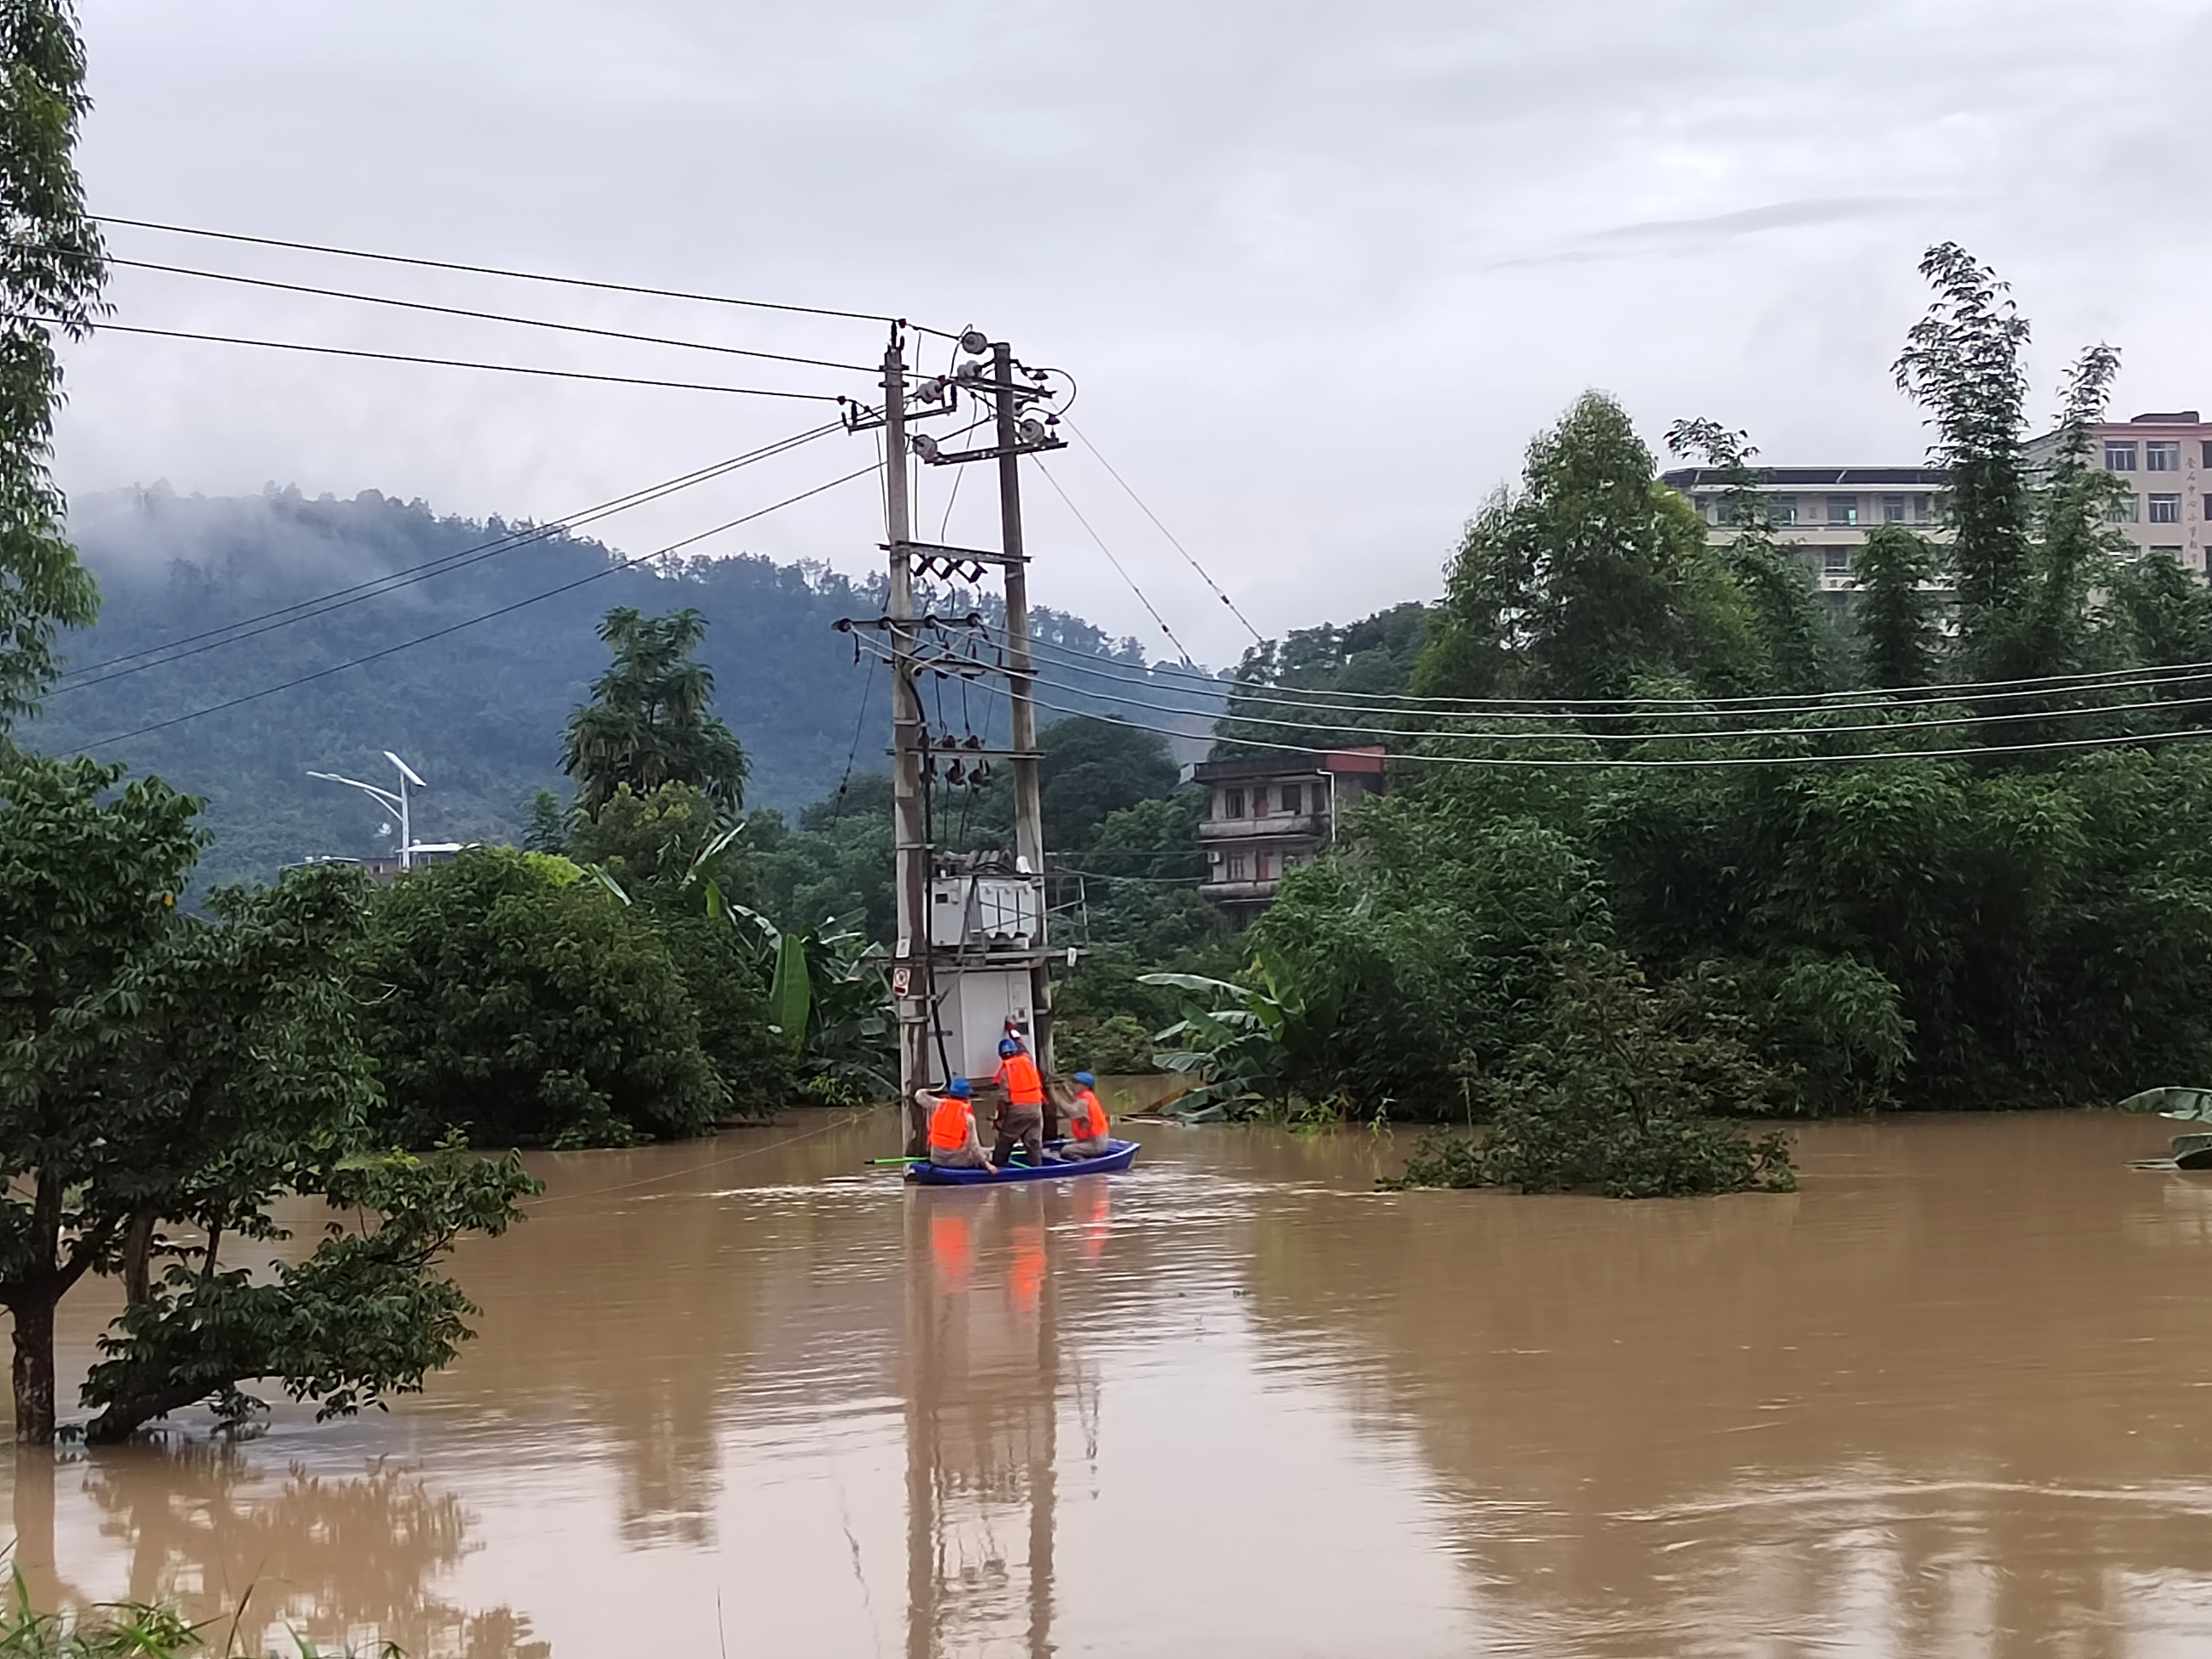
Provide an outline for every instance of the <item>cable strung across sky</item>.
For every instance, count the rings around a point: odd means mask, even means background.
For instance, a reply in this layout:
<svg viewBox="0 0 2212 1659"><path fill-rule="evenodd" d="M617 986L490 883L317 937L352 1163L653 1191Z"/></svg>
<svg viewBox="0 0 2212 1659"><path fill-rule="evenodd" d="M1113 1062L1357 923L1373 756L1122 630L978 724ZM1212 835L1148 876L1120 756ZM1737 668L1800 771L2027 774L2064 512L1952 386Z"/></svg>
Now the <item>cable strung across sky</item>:
<svg viewBox="0 0 2212 1659"><path fill-rule="evenodd" d="M280 291L477 320L483 320L605 338L869 374L877 372L872 366L675 337L638 333L545 319L526 317L248 276L108 256L110 264Z"/></svg>
<svg viewBox="0 0 2212 1659"><path fill-rule="evenodd" d="M682 381L647 377L620 375L299 343L100 321L93 327L94 334L116 333L250 347L414 365L444 367L592 382L700 392L757 398L835 403L841 399L835 394Z"/></svg>
<svg viewBox="0 0 2212 1659"><path fill-rule="evenodd" d="M1492 738L1511 741L1540 741L1557 737L1616 743L1777 736L1802 732L1848 733L1972 726L2191 707L2212 702L2212 696L2172 699L2148 698L2055 708L2021 709L1988 714L1942 715L1932 712L1966 700L1940 692L1905 702L1766 708L1723 708L1605 715L1595 711L1540 713L1501 709L1454 714L1450 709L1360 708L1334 704L1276 704L1219 680L1204 707L1176 707L1102 691L1083 692L1101 701L1243 722L1256 726L1309 725L1384 739ZM1680 720L1775 716L1796 712L1812 714L1852 714L1887 710L1914 716L1909 719L1857 726L1798 725L1784 727L1709 727L1652 732L1572 731L1556 733L1498 725L1474 731L1362 726L1358 721L1306 718L1339 711L1369 719L1401 714L1409 718L1526 722L1578 722L1601 718ZM1201 690L1158 684L1142 675L1117 672L1062 647L1047 647L1056 653L1052 668L1117 684L1139 685L1169 696L1200 697ZM2008 695L2014 696L2080 695L2082 691L2155 690L2168 684L2203 683L2212 677L2212 665L2201 665L2107 686ZM1287 710L1277 715L1249 712L1252 702ZM1224 693L1233 699L1224 708Z"/></svg>
<svg viewBox="0 0 2212 1659"><path fill-rule="evenodd" d="M91 216L99 223L179 235L383 263L653 297L823 317L892 324L905 321L890 314L846 310L625 283L351 248L109 216ZM957 339L957 333L908 322L908 325L945 339Z"/></svg>
<svg viewBox="0 0 2212 1659"><path fill-rule="evenodd" d="M1420 763L1573 769L1824 765L1920 759L1963 760L1981 757L2135 746L2212 735L2212 727L2002 744L1964 744L1950 748L1912 750L1855 750L1847 753L1780 756L1717 756L1673 758L1583 757L1487 757L1443 754L1419 750L1394 750L1392 759ZM1599 733L1422 732L1381 729L1364 733L1382 739L1431 738L1458 742L1482 742L1518 737L1564 744L1592 741ZM1637 735L1629 740L1642 742L1670 736L1714 742L1757 738L1819 738L1848 728L1800 726L1785 728ZM1297 744L1239 736L1239 745L1278 752L1326 756L1340 752L1344 746ZM1170 717L1207 717L1207 711L1173 708L1142 700L1081 694ZM2114 714L2212 703L2212 697L2128 705L2080 712ZM1066 714L1097 718L1093 711L1034 696L1036 705ZM1895 725L1856 729L1911 733L1936 722L1902 722ZM1188 731L1131 720L1130 724L1170 737L1188 738ZM881 648L864 641L862 648L882 656Z"/></svg>

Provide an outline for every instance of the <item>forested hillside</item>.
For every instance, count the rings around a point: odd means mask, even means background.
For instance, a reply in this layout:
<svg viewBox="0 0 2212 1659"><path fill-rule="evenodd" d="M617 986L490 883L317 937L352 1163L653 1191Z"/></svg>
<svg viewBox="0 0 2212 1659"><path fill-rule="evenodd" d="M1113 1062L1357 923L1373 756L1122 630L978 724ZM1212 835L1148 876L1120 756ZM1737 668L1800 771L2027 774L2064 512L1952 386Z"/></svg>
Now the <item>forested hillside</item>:
<svg viewBox="0 0 2212 1659"><path fill-rule="evenodd" d="M273 490L256 498L201 498L154 488L84 497L75 503L70 529L103 592L98 625L64 639L68 673L22 738L51 753L86 746L206 799L216 843L201 868L203 878L260 873L313 853L364 854L390 844L375 805L349 791L307 778L311 768L388 782L382 750L398 750L428 780L414 824L418 839L509 838L519 834L533 791L557 784L560 730L605 659L594 626L616 605L654 613L695 605L709 623L701 656L716 675L715 703L751 757L747 803L795 810L834 791L852 755L860 771L881 769L889 732L885 675L860 664L837 619L880 615L883 589L824 569L744 556L630 569L599 542L554 533L475 559L520 527L453 518L368 490L348 501ZM1059 654L1101 659L1141 675L1143 653L1077 618L1042 611L1033 621ZM955 684L944 718L957 736L995 721L995 741L1006 741L1003 704L977 690L960 706ZM1111 712L1095 694L1133 689L1092 676L1060 674L1045 662L1053 702ZM363 583L374 589L335 608L290 609ZM321 672L449 628L456 630L358 666ZM391 577L443 561L453 567L397 586ZM204 709L213 711L117 743L104 740ZM966 611L969 599L940 595L938 609ZM275 696L251 694L321 673Z"/></svg>

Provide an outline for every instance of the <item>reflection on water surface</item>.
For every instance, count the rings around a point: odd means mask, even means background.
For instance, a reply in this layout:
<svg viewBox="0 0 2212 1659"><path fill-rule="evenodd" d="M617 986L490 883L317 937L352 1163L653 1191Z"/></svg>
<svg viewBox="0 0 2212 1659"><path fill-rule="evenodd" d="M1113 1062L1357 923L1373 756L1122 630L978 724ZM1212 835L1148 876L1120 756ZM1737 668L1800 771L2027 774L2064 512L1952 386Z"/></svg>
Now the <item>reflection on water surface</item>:
<svg viewBox="0 0 2212 1659"><path fill-rule="evenodd" d="M317 1428L287 1408L254 1440L15 1459L9 1493L21 1561L40 1595L175 1598L226 1618L250 1588L246 1632L401 1644L416 1655L771 1654L1734 1655L2167 1655L2212 1650L2212 1178L2128 1170L2159 1139L2142 1121L2067 1115L1817 1126L1804 1133L1800 1194L1663 1204L1372 1190L1397 1153L1375 1139L1152 1128L1134 1175L983 1191L915 1191L860 1169L892 1129L824 1116L689 1146L538 1158L550 1191L526 1226L468 1250L459 1271L486 1313L463 1363L390 1414ZM75 1308L71 1352L88 1361L98 1305Z"/></svg>

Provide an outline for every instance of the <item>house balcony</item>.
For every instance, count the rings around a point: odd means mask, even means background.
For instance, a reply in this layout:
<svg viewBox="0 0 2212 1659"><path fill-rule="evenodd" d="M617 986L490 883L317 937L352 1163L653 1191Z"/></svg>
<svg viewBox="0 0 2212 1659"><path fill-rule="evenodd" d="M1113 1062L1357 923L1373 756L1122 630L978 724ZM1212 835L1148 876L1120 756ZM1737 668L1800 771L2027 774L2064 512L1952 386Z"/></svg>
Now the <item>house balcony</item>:
<svg viewBox="0 0 2212 1659"><path fill-rule="evenodd" d="M1200 842L1227 841L1241 842L1285 837L1316 838L1327 834L1327 813L1305 812L1295 814L1275 814L1262 817L1201 820L1196 833Z"/></svg>
<svg viewBox="0 0 2212 1659"><path fill-rule="evenodd" d="M1279 890L1279 881L1272 878L1263 881L1249 879L1235 880L1208 880L1200 885L1198 891L1202 898L1218 904L1237 903L1263 903L1272 900Z"/></svg>

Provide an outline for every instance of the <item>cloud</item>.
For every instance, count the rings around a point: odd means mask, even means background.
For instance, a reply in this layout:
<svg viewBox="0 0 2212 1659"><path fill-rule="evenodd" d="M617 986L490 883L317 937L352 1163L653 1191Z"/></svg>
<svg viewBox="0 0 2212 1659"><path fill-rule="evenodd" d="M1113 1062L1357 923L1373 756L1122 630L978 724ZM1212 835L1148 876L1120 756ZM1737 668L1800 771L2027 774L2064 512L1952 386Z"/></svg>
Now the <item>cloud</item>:
<svg viewBox="0 0 2212 1659"><path fill-rule="evenodd" d="M1745 8L1729 0L1378 0L1355 9L1310 0L1131 0L1108 6L680 0L333 0L304 9L280 0L107 0L85 11L95 98L86 161L95 204L134 216L978 325L1080 378L1082 427L1268 632L1429 593L1460 523L1584 386L1611 386L1655 434L1673 414L1708 410L1756 430L1777 462L1917 457L1925 440L1886 369L1924 300L1913 264L1929 242L1955 236L2000 267L2047 338L2118 341L2144 404L2212 400L2212 342L2176 297L2212 257L2212 220L2176 206L2170 156L2190 153L2192 81L2212 45L2201 0L2131 0L2125 29L2070 0L1906 0ZM785 434L798 418L700 394L538 381L109 336L73 351L58 465L79 492L165 475L183 492L254 493L270 477L348 497L367 487L465 514L550 519ZM720 379L736 361L123 271L113 286L120 322L676 379ZM331 262L117 232L117 250L138 257L866 364L882 350L877 328ZM1054 474L1194 651L1232 661L1243 633L1141 514L1079 452ZM1144 610L1048 490L1030 492L1037 599L1151 637ZM836 476L863 441L840 439L699 499L678 495L609 526L609 540L638 552ZM859 488L760 520L714 547L858 567L879 556L872 501ZM955 539L991 536L992 491L923 477L922 519ZM864 392L870 377L776 368L769 384Z"/></svg>

